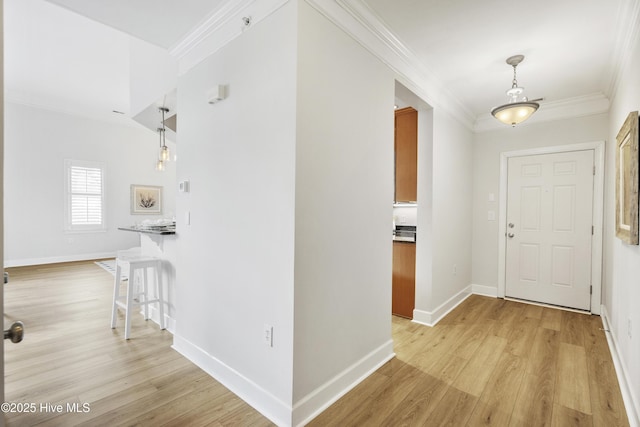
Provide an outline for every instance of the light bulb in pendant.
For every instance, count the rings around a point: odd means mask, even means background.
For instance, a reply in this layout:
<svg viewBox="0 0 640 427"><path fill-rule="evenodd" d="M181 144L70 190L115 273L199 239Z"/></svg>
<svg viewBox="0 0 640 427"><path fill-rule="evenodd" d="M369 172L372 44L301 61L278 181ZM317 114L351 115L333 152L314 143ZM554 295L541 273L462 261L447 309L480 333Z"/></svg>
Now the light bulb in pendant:
<svg viewBox="0 0 640 427"><path fill-rule="evenodd" d="M165 170L165 166L163 161L160 158L157 162L156 166L156 170L159 171L163 171Z"/></svg>
<svg viewBox="0 0 640 427"><path fill-rule="evenodd" d="M169 148L165 145L164 144L161 148L160 153L160 160L164 162L166 162L170 161L171 158Z"/></svg>

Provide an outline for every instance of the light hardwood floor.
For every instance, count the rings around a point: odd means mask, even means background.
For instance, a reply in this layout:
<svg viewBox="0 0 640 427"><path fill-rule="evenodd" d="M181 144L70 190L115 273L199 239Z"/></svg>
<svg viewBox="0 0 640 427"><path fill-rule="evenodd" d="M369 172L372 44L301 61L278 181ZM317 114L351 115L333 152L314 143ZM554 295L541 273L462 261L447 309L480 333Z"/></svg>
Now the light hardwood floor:
<svg viewBox="0 0 640 427"><path fill-rule="evenodd" d="M554 425L623 426L628 425L615 373L601 326L601 318L473 295L432 329L394 316L392 324L396 356L309 424L313 426L450 426L477 425L515 426ZM211 426L268 426L273 424L171 348L172 335L138 316L133 317L131 341L123 340L122 317L116 330L109 327L113 277L91 262L84 262L8 269L12 279L5 287L5 326L16 320L25 321L26 339L18 345L5 342L5 390L7 402L37 403L37 413L7 414L7 426L47 425L54 426L86 425ZM89 403L89 413L66 413L66 403ZM63 413L40 411L40 403L63 404Z"/></svg>

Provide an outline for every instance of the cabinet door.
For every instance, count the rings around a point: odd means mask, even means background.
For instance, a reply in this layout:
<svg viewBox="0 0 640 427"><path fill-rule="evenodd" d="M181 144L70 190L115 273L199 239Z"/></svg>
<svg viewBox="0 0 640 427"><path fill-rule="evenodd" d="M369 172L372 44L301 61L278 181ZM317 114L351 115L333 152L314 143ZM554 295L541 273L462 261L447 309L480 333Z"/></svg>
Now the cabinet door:
<svg viewBox="0 0 640 427"><path fill-rule="evenodd" d="M411 319L413 316L413 311L415 307L415 271L416 247L415 243L403 242L393 242L393 267L392 290L392 313L396 315Z"/></svg>
<svg viewBox="0 0 640 427"><path fill-rule="evenodd" d="M417 111L410 107L395 111L395 139L394 143L395 149L395 201L404 202L413 201L417 201Z"/></svg>

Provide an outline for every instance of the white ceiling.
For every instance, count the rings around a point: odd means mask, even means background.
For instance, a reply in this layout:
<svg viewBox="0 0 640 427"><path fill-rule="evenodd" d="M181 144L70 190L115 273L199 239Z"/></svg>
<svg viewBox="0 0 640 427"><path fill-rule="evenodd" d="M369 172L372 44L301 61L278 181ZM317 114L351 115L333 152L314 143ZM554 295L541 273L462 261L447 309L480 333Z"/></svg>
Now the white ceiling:
<svg viewBox="0 0 640 427"><path fill-rule="evenodd" d="M5 94L7 100L39 106L69 113L118 120L112 110L128 112L129 98L129 58L128 51L129 39L127 35L41 0L4 0L4 11Z"/></svg>
<svg viewBox="0 0 640 427"><path fill-rule="evenodd" d="M365 0L365 2L405 46L409 48L449 91L475 115L486 113L492 107L506 102L505 91L510 88L513 72L511 67L505 63L507 57L517 54L525 54L525 60L518 68L518 81L530 99L544 97L547 102L601 92L607 93L612 75L607 64L611 63L621 0L563 0L512 1L504 0L394 0Z"/></svg>
<svg viewBox="0 0 640 427"><path fill-rule="evenodd" d="M633 0L554 0L522 1L491 0L344 0L345 3L368 9L370 17L384 24L401 45L446 88L453 98L462 103L470 115L483 116L494 106L506 101L505 90L511 86L512 69L504 62L507 56L523 54L527 57L518 68L518 80L529 98L545 97L543 104L593 94L610 95L622 53L620 48L624 33L631 25L624 20L636 19L625 14ZM128 112L128 34L168 49L176 46L209 17L231 4L252 3L246 0L49 0L5 0L6 87L8 92L52 103L58 98L71 109L74 103L111 112L115 109ZM54 5L54 3L92 19L91 21Z"/></svg>
<svg viewBox="0 0 640 427"><path fill-rule="evenodd" d="M195 27L225 4L228 0L97 0L47 0L53 3L57 4L91 18L99 22L161 47L169 49L182 39Z"/></svg>

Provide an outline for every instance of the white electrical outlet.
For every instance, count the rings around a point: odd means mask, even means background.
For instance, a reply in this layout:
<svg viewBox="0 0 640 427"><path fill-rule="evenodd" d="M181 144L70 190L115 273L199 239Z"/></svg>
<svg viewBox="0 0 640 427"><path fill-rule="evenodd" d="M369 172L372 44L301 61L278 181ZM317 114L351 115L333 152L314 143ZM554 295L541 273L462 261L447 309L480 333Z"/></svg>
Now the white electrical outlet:
<svg viewBox="0 0 640 427"><path fill-rule="evenodd" d="M263 337L265 344L269 347L273 347L273 326L266 324L264 324L263 333Z"/></svg>

